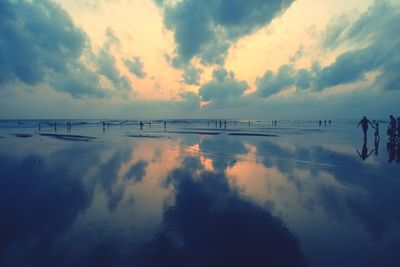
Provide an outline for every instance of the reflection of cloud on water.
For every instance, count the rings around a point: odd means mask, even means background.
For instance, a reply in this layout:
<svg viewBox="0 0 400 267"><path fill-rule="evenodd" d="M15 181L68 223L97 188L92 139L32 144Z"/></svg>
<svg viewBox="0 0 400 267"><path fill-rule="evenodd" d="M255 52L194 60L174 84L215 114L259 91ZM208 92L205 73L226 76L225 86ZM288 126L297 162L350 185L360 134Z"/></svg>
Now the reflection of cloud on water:
<svg viewBox="0 0 400 267"><path fill-rule="evenodd" d="M81 212L88 207L91 201L91 197L80 178L70 166L65 164L65 157L59 162L54 161L52 166L48 165L46 158L30 155L20 159L10 158L0 155L0 162L1 175L0 184L0 237L0 265L5 266L19 265L30 266L36 266L54 261L53 246L56 241L57 236L67 230ZM73 158L69 161L80 169L88 158L83 158L81 162Z"/></svg>
<svg viewBox="0 0 400 267"><path fill-rule="evenodd" d="M373 256L379 255L388 259L397 236L400 217L395 211L400 200L399 185L394 163L390 166L364 164L350 155L321 146L254 138L212 137L201 137L195 145L187 146L182 142L167 139L147 140L131 140L125 144L89 143L80 144L64 142L58 146L53 145L42 154L23 152L21 144L15 153L6 154L7 148L1 148L0 211L3 219L0 223L0 264L17 257L28 260L44 261L44 254L53 265L63 260L76 266L89 264L98 256L105 263L120 263L112 257L128 259L132 263L162 264L153 258L156 254L168 264L189 265L194 258L204 265L216 265L225 258L233 266L243 263L246 256L249 265L258 261L275 263L281 261L262 249L273 251L270 243L303 262L298 242L292 233L301 239L302 250L309 256L322 255L328 247L332 253L321 258L331 259L344 253L357 253L370 248L375 241L382 250L374 252ZM14 246L22 248L17 256L8 250ZM150 250L140 251L144 242ZM66 259L68 250L75 259ZM344 239L349 239L344 247L339 242ZM363 262L370 260L367 254ZM60 259L52 258L53 253Z"/></svg>
<svg viewBox="0 0 400 267"><path fill-rule="evenodd" d="M295 168L282 173L277 167L266 168L263 164L253 161L240 161L232 167L227 169L226 173L231 186L238 188L245 198L249 198L262 206L268 204L273 206L276 213L284 216L292 222L296 222L299 210L302 214L307 213L307 217L311 218L322 212L322 213L332 217L334 212L336 218L341 217L336 214L339 211L345 212L345 206L344 198L353 194L358 194L357 190L361 193L361 189L352 188L344 185L336 180L330 173L322 171L316 177L308 170Z"/></svg>
<svg viewBox="0 0 400 267"><path fill-rule="evenodd" d="M353 239L354 244L345 247L352 247L352 252L357 253L376 245L371 239L380 239L378 246L387 248L361 259L347 259L348 263L361 264L371 262L378 253L389 262L393 259L392 246L386 246L387 242L396 242L400 233L398 229L400 222L400 215L394 211L400 202L400 189L395 167L376 162L372 164L364 164L355 157L316 145L305 147L298 143L292 151L271 141L253 142L257 148L258 156L256 160L243 161L239 160L234 166L228 167L226 172L231 185L238 189L242 195L269 209L275 214L285 219L291 228L306 235L317 231L328 240L339 240L347 235ZM321 249L311 245L321 237L311 238L308 246L310 251L317 251ZM343 249L339 241L331 248L339 252ZM342 232L343 227L352 230ZM331 258L325 254L325 260Z"/></svg>
<svg viewBox="0 0 400 267"><path fill-rule="evenodd" d="M51 266L62 266L61 262L75 266L84 265L91 261L89 253L94 249L92 257L99 257L95 251L99 241L106 242L120 238L120 246L127 245L121 241L127 239L123 234L140 234L140 238L135 237L136 242L141 242L153 235L161 218L164 203L170 194L170 190L162 186L162 181L170 170L180 165L179 149L166 149L168 141L157 141L153 143L139 142L121 146L98 143L84 144L71 143L54 146L42 156L35 153L30 155L26 153L1 154L0 166L2 173L0 180L0 212L2 219L0 223L0 265L7 266L16 261L16 265ZM73 258L67 256L65 252L76 253ZM79 244L73 245L74 249L69 246L79 239ZM125 173L121 172L125 165L127 170ZM133 176L126 177L130 170ZM155 155L158 148L161 154ZM150 149L153 153L146 153ZM125 230L120 233L118 229Z"/></svg>
<svg viewBox="0 0 400 267"><path fill-rule="evenodd" d="M377 160L374 164L363 164L342 145L336 149L334 144L321 144L303 145L297 142L268 140L262 139L235 139L218 146L213 146L219 139L209 136L207 143L210 150L215 152L197 154L197 157L206 157L211 159L216 171L226 173L231 185L235 185L236 189L248 197L254 198L258 202L273 208L276 214L292 214L299 221L314 218L316 222L324 218L342 223L349 223L354 219L359 220L369 233L381 232L388 229L392 222L399 223L400 219L398 215L389 210L396 210L396 204L400 202L400 189L397 183L394 167L380 164ZM244 147L247 152L256 157L245 157ZM230 148L224 150L225 145Z"/></svg>
<svg viewBox="0 0 400 267"><path fill-rule="evenodd" d="M202 139L199 145L199 149L203 152L207 152L203 155L208 158L212 160L213 170L220 172L224 172L227 167L234 165L236 156L237 154L246 155L248 152L248 150L240 139L234 137L232 138L224 136L214 136L216 137L205 139L207 138Z"/></svg>
<svg viewBox="0 0 400 267"><path fill-rule="evenodd" d="M204 170L209 171L214 171L212 159L208 158L203 154L205 153L201 153L200 146L201 145L197 144L195 145L189 146L185 148L185 153L187 153L191 155L197 156L197 157L200 161L201 165L203 166Z"/></svg>
<svg viewBox="0 0 400 267"><path fill-rule="evenodd" d="M262 208L240 197L235 190L228 185L226 176L220 172L215 173L204 171L200 172L196 171L202 168L201 162L195 158L184 160L183 165L171 173L166 182L175 188L175 206L171 209L167 209L164 214L164 222L159 234L149 245L149 252L145 260L146 265L153 266L263 266L267 265L282 266L305 266L305 260L300 251L298 242L281 221Z"/></svg>

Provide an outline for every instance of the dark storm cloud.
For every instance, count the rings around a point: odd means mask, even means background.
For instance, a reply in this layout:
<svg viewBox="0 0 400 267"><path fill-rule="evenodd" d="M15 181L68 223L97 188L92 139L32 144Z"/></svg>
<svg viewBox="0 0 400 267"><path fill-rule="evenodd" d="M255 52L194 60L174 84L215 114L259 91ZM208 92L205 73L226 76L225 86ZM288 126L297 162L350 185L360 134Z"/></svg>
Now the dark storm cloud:
<svg viewBox="0 0 400 267"><path fill-rule="evenodd" d="M243 95L244 91L249 87L246 81L237 81L233 72L229 72L224 68L220 68L213 71L213 79L200 87L199 94L203 101L212 101L212 105L222 105L230 101Z"/></svg>
<svg viewBox="0 0 400 267"><path fill-rule="evenodd" d="M338 57L334 63L327 67L322 69L316 84L316 89L321 90L327 87L361 80L365 78L365 74L370 71L379 71L380 73L376 81L375 85L384 90L395 90L400 89L400 79L398 75L393 75L393 72L399 73L400 69L400 26L400 7L387 1L375 1L373 5L356 20L351 24L345 23L347 19L337 22L332 26L328 27L327 34L332 45L339 43L356 43L367 44L362 48L354 50L344 53ZM326 48L330 48L329 43L325 39L323 43ZM341 33L332 35L332 31Z"/></svg>
<svg viewBox="0 0 400 267"><path fill-rule="evenodd" d="M129 80L125 76L121 76L116 68L115 59L109 52L110 46L119 41L110 29L106 30L107 40L97 56L93 56L91 51L90 42L86 34L80 29L75 26L68 13L57 4L48 0L35 1L35 4L29 1L19 0L14 1L6 0L0 4L0 86L19 81L31 86L36 86L41 83L48 84L55 90L65 92L76 98L85 97L110 97L110 92L100 84L99 74L103 75L111 81L116 89L127 91L132 90ZM91 68L83 63L82 58L95 61L91 63Z"/></svg>
<svg viewBox="0 0 400 267"><path fill-rule="evenodd" d="M136 57L132 60L126 59L124 62L125 65L131 73L135 75L138 78L142 79L146 77L146 74L143 69L144 65L140 58L138 57Z"/></svg>
<svg viewBox="0 0 400 267"><path fill-rule="evenodd" d="M231 43L246 35L250 34L268 23L287 9L293 1L291 0L273 0L269 1L259 0L242 1L238 0L220 0L216 1L212 0L186 0L171 4L166 1L154 0L162 9L164 13L164 23L167 28L173 31L176 44L176 57L183 62L188 62L194 57L198 56L203 64L223 64L226 55Z"/></svg>
<svg viewBox="0 0 400 267"><path fill-rule="evenodd" d="M85 34L74 26L67 13L56 5L46 1L41 1L34 5L26 1L12 1L6 0L1 3L0 16L1 20L0 29L0 57L1 61L0 82L3 83L17 79L30 85L34 85L40 82L44 77L48 69L57 72L61 72L65 70L72 59L77 58L82 52L86 45L86 38Z"/></svg>
<svg viewBox="0 0 400 267"><path fill-rule="evenodd" d="M371 48L367 48L354 51L346 52L342 54L336 59L334 63L328 66L321 69L317 74L316 84L314 89L318 90L322 90L326 88L338 85L359 81L365 78L365 74L366 72L378 69L381 64L383 63L379 57L377 57L376 51L371 51Z"/></svg>
<svg viewBox="0 0 400 267"><path fill-rule="evenodd" d="M359 16L359 18L352 23L348 22L348 17L342 16L327 27L322 44L325 49L333 49L337 47L341 44L366 44L359 48L348 51L339 55L333 63L321 68L317 62L309 69L304 69L296 70L290 65L284 65L275 73L268 71L262 77L257 79L258 93L263 96L267 97L289 87L294 86L300 89L311 89L316 91L320 91L333 86L341 85L365 80L367 72L376 71L379 73L374 83L375 87L385 90L396 90L400 89L400 50L400 11L399 7L385 1L376 1L367 11Z"/></svg>
<svg viewBox="0 0 400 267"><path fill-rule="evenodd" d="M90 48L86 34L74 25L70 17L58 4L45 0L32 2L20 0L13 1L5 0L0 4L0 86L17 81L17 80L31 86L35 86L42 82L49 82L56 90L68 92L74 97L90 96L103 97L108 95L101 87L97 76L80 63L80 58L85 51Z"/></svg>

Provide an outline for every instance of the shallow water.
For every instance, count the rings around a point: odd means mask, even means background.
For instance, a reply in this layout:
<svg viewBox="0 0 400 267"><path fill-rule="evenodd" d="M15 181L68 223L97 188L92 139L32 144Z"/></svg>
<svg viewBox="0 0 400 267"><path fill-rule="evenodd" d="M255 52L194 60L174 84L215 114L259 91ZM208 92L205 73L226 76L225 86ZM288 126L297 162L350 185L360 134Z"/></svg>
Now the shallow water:
<svg viewBox="0 0 400 267"><path fill-rule="evenodd" d="M277 127L262 121L252 121L249 128L247 121L228 122L227 128L204 121L169 121L165 130L161 121L146 124L141 131L136 121L121 124L118 120L103 129L101 121L81 122L67 131L62 121L58 121L57 132L51 122L42 122L40 133L36 122L3 121L0 125L0 266L400 266L400 214L397 209L400 203L399 147L390 145L384 135L377 144L370 129L368 142L364 145L361 132L352 121L342 121L320 127L314 122L279 122Z"/></svg>

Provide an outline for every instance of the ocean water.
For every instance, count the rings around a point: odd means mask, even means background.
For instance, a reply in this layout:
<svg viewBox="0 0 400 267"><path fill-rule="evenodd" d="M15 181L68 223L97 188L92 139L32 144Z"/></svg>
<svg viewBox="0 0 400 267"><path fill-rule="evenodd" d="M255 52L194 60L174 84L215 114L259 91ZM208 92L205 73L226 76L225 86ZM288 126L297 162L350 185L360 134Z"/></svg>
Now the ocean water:
<svg viewBox="0 0 400 267"><path fill-rule="evenodd" d="M398 144L390 142L385 134L387 123L381 122L380 139L374 139L374 130L369 128L368 139L364 142L361 129L356 127L357 120L337 120L320 126L316 121L279 121L275 127L270 121L251 121L227 120L226 128L223 120L215 126L215 120L168 120L165 128L163 120L146 121L141 128L139 121L77 120L7 120L0 123L0 266L400 266L400 256L397 251L400 246L400 148Z"/></svg>

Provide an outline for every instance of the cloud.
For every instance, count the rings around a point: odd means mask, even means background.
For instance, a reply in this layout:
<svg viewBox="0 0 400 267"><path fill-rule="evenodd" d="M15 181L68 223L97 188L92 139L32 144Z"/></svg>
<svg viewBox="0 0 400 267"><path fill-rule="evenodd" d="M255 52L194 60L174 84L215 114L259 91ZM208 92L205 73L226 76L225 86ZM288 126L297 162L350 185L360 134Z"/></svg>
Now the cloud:
<svg viewBox="0 0 400 267"><path fill-rule="evenodd" d="M241 1L219 0L217 1L191 0L175 2L156 0L154 1L162 8L164 15L164 23L166 28L173 31L176 44L176 58L183 62L188 62L194 57L199 57L202 64L223 64L225 58L228 50L232 43L242 37L252 33L270 22L276 17L286 10L294 0L275 0L267 1L261 0Z"/></svg>
<svg viewBox="0 0 400 267"><path fill-rule="evenodd" d="M305 46L302 44L301 44L297 51L290 57L290 62L292 63L299 59L300 58L305 54Z"/></svg>
<svg viewBox="0 0 400 267"><path fill-rule="evenodd" d="M69 15L57 4L51 1L44 0L33 3L29 1L16 0L18 1L5 0L1 2L0 15L0 86L19 81L30 86L35 86L41 83L48 83L57 90L69 93L74 97L90 96L95 97L108 97L106 90L100 86L98 77L80 61L83 54L90 49L89 40L85 33L74 25Z"/></svg>
<svg viewBox="0 0 400 267"><path fill-rule="evenodd" d="M106 98L111 98L111 91L103 88L101 86L99 83L99 78L97 74L87 69L82 63L76 62L75 66L71 66L65 73L59 73L55 74L48 78L48 81L52 86L55 90L69 93L72 97L77 98L89 97Z"/></svg>
<svg viewBox="0 0 400 267"><path fill-rule="evenodd" d="M112 88L107 88L99 82L101 74L111 81L114 89L125 91L133 91L127 77L119 74L116 64L116 59L110 52L111 46L120 42L110 28L106 30L106 41L96 56L91 50L90 42L85 32L75 26L68 13L57 4L51 1L44 0L34 4L29 1L14 1L6 0L1 3L0 17L2 22L0 26L0 86L19 81L30 86L37 86L41 84L47 84L55 90L65 92L75 98L92 97L100 98L111 97Z"/></svg>
<svg viewBox="0 0 400 267"><path fill-rule="evenodd" d="M317 77L315 87L316 90L322 90L332 86L354 82L364 79L366 72L374 70L379 68L382 63L376 53L377 51L372 51L371 47L343 53L335 60L335 62L317 72Z"/></svg>
<svg viewBox="0 0 400 267"><path fill-rule="evenodd" d="M323 67L317 62L313 64L311 68L297 70L291 65L284 65L275 73L268 71L261 78L257 78L257 82L258 92L261 96L268 97L284 89L294 86L300 89L310 89L316 91L320 91L335 86L358 82L366 79L366 75L371 71L375 71L379 73L374 83L374 86L383 90L400 90L400 78L398 74L400 70L400 26L400 7L385 1L376 1L367 11L359 16L354 22L349 24L347 16L342 16L340 20L334 20L333 24L328 26L322 40L322 44L325 49L336 49L341 43L350 44L361 44L357 48L344 52L337 57L334 62L327 66Z"/></svg>
<svg viewBox="0 0 400 267"><path fill-rule="evenodd" d="M293 85L295 78L295 71L292 65L285 65L280 68L276 74L271 71L267 71L262 78L257 78L256 82L258 89L259 94L262 96L267 97Z"/></svg>
<svg viewBox="0 0 400 267"><path fill-rule="evenodd" d="M183 78L183 82L190 85L199 85L200 75L202 74L203 70L195 67L193 65L189 64L188 66L185 66L183 70L184 72L182 76Z"/></svg>
<svg viewBox="0 0 400 267"><path fill-rule="evenodd" d="M213 71L213 79L201 86L199 90L199 94L204 102L212 101L211 102L213 106L218 105L223 105L228 102L235 98L242 96L245 90L249 88L249 87L246 81L237 81L233 72L229 72L224 68L219 68Z"/></svg>
<svg viewBox="0 0 400 267"><path fill-rule="evenodd" d="M375 82L375 86L385 90L396 90L400 89L400 79L398 75L393 75L393 72L400 72L400 27L400 6L387 1L375 1L366 12L362 14L352 23L348 23L347 16L341 20L333 22L327 29L323 45L326 48L334 48L341 44L361 44L362 47L344 53L339 56L334 63L327 67L322 69L316 84L316 89L321 90L327 87L362 80L369 71L378 71L380 73Z"/></svg>
<svg viewBox="0 0 400 267"><path fill-rule="evenodd" d="M135 75L137 78L141 79L145 78L147 74L145 73L143 69L144 65L140 58L135 56L133 60L126 59L124 62L125 65L131 73Z"/></svg>
<svg viewBox="0 0 400 267"><path fill-rule="evenodd" d="M119 44L119 39L115 35L111 28L107 28L106 33L106 40L103 46L100 50L97 56L97 69L99 74L103 75L109 79L117 89L129 92L133 90L128 79L125 75L120 75L119 71L116 66L116 61L115 57L111 53L111 47L116 44Z"/></svg>
<svg viewBox="0 0 400 267"><path fill-rule="evenodd" d="M288 64L280 67L276 73L274 73L271 71L267 71L261 78L257 78L256 82L257 88L257 95L264 97L268 97L293 86L300 89L305 89L310 88L312 84L315 80L316 70L320 68L316 63L310 70L305 68L297 69L292 65Z"/></svg>
<svg viewBox="0 0 400 267"><path fill-rule="evenodd" d="M174 58L170 56L167 52L164 56L165 56L165 60L173 67L177 69L179 69L183 71L182 75L182 79L183 79L181 82L191 85L199 85L199 83L200 77L203 72L203 70L194 66L192 63L188 62L184 62L176 57Z"/></svg>
<svg viewBox="0 0 400 267"><path fill-rule="evenodd" d="M175 110L176 108L178 113L181 113L197 111L199 110L201 101L201 97L197 94L192 92L181 92L183 93L180 93L181 100L177 101L170 102L171 107L168 109L174 108Z"/></svg>

